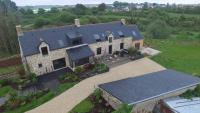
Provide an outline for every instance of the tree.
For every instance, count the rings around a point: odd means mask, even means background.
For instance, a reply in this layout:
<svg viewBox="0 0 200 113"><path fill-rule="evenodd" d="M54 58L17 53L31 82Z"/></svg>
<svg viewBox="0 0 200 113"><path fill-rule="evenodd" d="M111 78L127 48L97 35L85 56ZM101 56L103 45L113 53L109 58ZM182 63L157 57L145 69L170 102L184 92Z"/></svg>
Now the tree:
<svg viewBox="0 0 200 113"><path fill-rule="evenodd" d="M26 12L27 15L31 15L34 14L32 9L27 9Z"/></svg>
<svg viewBox="0 0 200 113"><path fill-rule="evenodd" d="M43 8L39 8L38 10L38 14L41 15L45 13L45 10Z"/></svg>
<svg viewBox="0 0 200 113"><path fill-rule="evenodd" d="M52 7L50 11L51 13L55 13L59 12L59 9L55 7Z"/></svg>
<svg viewBox="0 0 200 113"><path fill-rule="evenodd" d="M62 12L64 13L60 13L62 14L58 16L60 17L58 17L61 22L69 23L73 23L75 18L77 17L74 15L74 14L66 12Z"/></svg>
<svg viewBox="0 0 200 113"><path fill-rule="evenodd" d="M99 5L98 8L99 11L105 11L106 9L106 5L107 4L103 3Z"/></svg>
<svg viewBox="0 0 200 113"><path fill-rule="evenodd" d="M25 15L26 14L26 10L24 8L20 8L19 11L21 13Z"/></svg>
<svg viewBox="0 0 200 113"><path fill-rule="evenodd" d="M37 18L34 24L34 27L37 28L44 27L42 26L46 25L50 24L50 21L46 19L42 18L38 18L38 20Z"/></svg>
<svg viewBox="0 0 200 113"><path fill-rule="evenodd" d="M147 30L147 37L154 38L167 38L170 34L170 28L166 23L165 21L160 20L156 20L154 21L148 25Z"/></svg>
<svg viewBox="0 0 200 113"><path fill-rule="evenodd" d="M15 27L18 22L18 18L16 14L17 14L17 9L18 9L15 3L9 0L0 0L0 53L3 54L15 54L19 52L18 47L18 43L16 33Z"/></svg>
<svg viewBox="0 0 200 113"><path fill-rule="evenodd" d="M82 4L77 4L73 10L75 14L80 15L85 15L86 13L87 8Z"/></svg>

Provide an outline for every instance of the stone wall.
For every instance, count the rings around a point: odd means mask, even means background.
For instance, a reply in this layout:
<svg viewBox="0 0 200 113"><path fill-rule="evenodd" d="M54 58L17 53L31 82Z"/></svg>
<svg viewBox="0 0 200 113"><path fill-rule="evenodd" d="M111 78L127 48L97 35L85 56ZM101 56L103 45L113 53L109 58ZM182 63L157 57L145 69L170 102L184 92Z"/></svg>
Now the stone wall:
<svg viewBox="0 0 200 113"><path fill-rule="evenodd" d="M41 53L30 56L27 56L26 59L27 64L29 65L30 71L36 73L38 75L44 74L47 73L54 71L53 64L53 62L52 61L57 59L64 58L65 58L66 62L66 65L69 66L68 58L66 54L66 49L64 48L62 49L55 50L51 51L48 51L48 55L44 56ZM43 44L42 42L39 48L46 46L49 48L47 44L43 42ZM38 64L42 64L42 66L40 69L38 65Z"/></svg>
<svg viewBox="0 0 200 113"><path fill-rule="evenodd" d="M116 98L111 95L102 89L101 89L103 93L102 95L105 100L107 101L110 106L112 106L112 108L116 110L117 109L119 108L122 103L120 102L122 101L120 101Z"/></svg>
<svg viewBox="0 0 200 113"><path fill-rule="evenodd" d="M31 55L33 56L22 57L22 60L24 65L28 64L31 72L35 73L38 75L40 75L54 71L55 71L53 67L53 63L52 61L57 59L64 58L65 58L66 62L66 66L68 67L70 66L68 56L66 50L68 48L64 48L50 51L48 44L47 44L44 42L42 42L38 48L40 52L39 54ZM100 57L104 55L107 55L109 51L109 45L112 45L113 52L116 51L120 51L120 43L124 43L124 49L127 49L132 46L134 47L134 45L132 45L136 42L133 42L132 37L126 37L128 38L118 39L113 39L112 43L109 43L108 41L93 43L95 44L90 44L89 46L94 53L95 53L95 57ZM44 56L41 53L41 48L43 47L47 47L48 49L48 55ZM97 55L96 53L96 49L99 47L101 47L102 48L101 55ZM143 40L136 41L142 44L140 45L143 45ZM42 67L39 68L38 64L42 64ZM92 61L92 59L89 60Z"/></svg>

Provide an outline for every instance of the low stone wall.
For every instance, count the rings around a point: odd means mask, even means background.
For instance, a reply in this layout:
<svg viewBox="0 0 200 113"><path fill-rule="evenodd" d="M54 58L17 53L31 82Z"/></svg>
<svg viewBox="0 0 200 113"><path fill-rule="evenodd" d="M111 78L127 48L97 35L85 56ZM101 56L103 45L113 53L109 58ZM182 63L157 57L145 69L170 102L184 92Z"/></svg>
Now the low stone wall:
<svg viewBox="0 0 200 113"><path fill-rule="evenodd" d="M118 109L122 103L121 102L121 101L111 95L102 89L101 89L103 93L103 98L107 101L110 106L112 106L113 109Z"/></svg>

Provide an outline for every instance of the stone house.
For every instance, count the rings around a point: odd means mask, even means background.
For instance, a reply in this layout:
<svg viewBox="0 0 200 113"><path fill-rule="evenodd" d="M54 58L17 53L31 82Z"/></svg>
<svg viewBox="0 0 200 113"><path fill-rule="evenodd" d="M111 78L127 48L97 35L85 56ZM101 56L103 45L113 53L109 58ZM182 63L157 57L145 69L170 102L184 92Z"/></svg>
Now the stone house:
<svg viewBox="0 0 200 113"><path fill-rule="evenodd" d="M116 51L118 51L132 47L139 49L143 46L143 38L141 34L136 25L127 25L125 19L121 19L121 21L112 22L108 23L92 24L86 25L80 25L79 19L75 19L75 25L70 25L59 27L52 28L27 31L26 32L22 31L21 26L16 26L20 48L21 57L25 68L29 67L30 71L39 75L52 72L66 67L73 68L89 63L93 62L94 58L101 57L105 55L112 54Z"/></svg>
<svg viewBox="0 0 200 113"><path fill-rule="evenodd" d="M164 70L152 73L147 74L140 76L121 80L112 82L99 85L99 88L102 90L104 99L115 109L119 108L122 104L134 105L133 113L151 113L156 105L160 102L160 100L178 96L188 90L193 89L199 84L200 84L200 78L187 74L173 70L167 69L169 70Z"/></svg>

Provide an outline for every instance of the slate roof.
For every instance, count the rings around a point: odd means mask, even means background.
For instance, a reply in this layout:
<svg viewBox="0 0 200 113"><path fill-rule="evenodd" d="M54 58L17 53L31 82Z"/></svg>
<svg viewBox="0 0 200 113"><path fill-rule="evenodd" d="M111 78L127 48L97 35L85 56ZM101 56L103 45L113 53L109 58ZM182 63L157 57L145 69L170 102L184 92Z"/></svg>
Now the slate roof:
<svg viewBox="0 0 200 113"><path fill-rule="evenodd" d="M106 40L105 36L107 35L107 31L109 31L113 34L115 38L121 38L118 33L120 30L125 36L126 37L130 36L132 37L136 40L141 39L143 38L138 29L136 25L124 25L119 21L116 22L106 23L97 24L83 25L79 27L73 26L75 25L70 25L62 27L55 28L43 29L32 31L24 32L24 35L20 37L19 36L19 40L23 54L24 56L28 56L39 53L38 45L39 47L41 40L41 39L48 44L49 44L50 50L60 49L61 48L70 47L69 38L73 38L78 35L82 37L82 40L84 44L89 44L96 43L96 41L94 37L94 34L98 34L100 37L102 42Z"/></svg>
<svg viewBox="0 0 200 113"><path fill-rule="evenodd" d="M144 75L139 77L131 78L126 79L113 82L100 85L99 86L99 87L118 99L122 102L130 105L135 104L163 95L167 93L173 92L181 89L184 88L196 85L200 83L200 78L180 72L179 72L172 70L163 70L165 71L161 71Z"/></svg>
<svg viewBox="0 0 200 113"><path fill-rule="evenodd" d="M88 45L85 45L83 46L70 49L67 50L67 52L71 60L74 61L84 58L91 57L89 56L94 56L94 54L92 50L90 49Z"/></svg>

